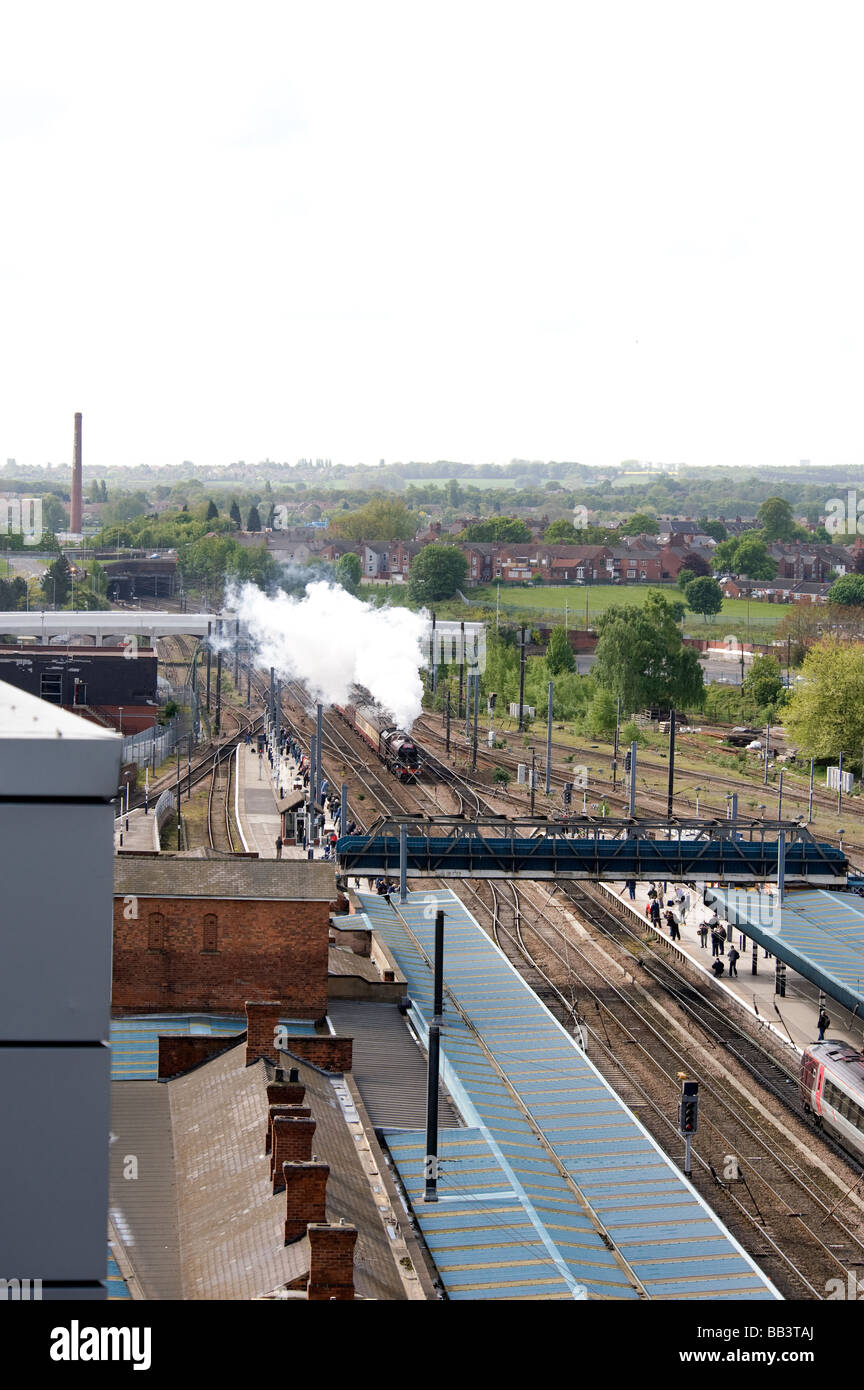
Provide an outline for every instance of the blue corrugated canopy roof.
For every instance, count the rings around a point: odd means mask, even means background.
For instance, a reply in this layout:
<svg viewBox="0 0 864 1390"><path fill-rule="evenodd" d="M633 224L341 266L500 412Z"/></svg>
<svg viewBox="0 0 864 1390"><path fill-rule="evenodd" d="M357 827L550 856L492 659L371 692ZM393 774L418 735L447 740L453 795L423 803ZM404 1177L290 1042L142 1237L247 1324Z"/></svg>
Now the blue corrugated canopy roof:
<svg viewBox="0 0 864 1390"><path fill-rule="evenodd" d="M445 1018L441 1033L442 1076L470 1128L440 1135L442 1166L438 1204L423 1203L423 1133L391 1133L388 1143L450 1298L561 1298L577 1296L580 1285L594 1299L777 1299L776 1290L668 1159L455 896L446 891L408 894L408 902L390 907L379 896L361 895L362 906L405 972L417 1027L424 1036L433 1008L431 960L436 905L445 909Z"/></svg>
<svg viewBox="0 0 864 1390"><path fill-rule="evenodd" d="M852 1012L864 1010L864 901L856 894L823 890L795 891L787 894L781 906L775 894L715 888L713 892L723 906L725 915L746 934Z"/></svg>

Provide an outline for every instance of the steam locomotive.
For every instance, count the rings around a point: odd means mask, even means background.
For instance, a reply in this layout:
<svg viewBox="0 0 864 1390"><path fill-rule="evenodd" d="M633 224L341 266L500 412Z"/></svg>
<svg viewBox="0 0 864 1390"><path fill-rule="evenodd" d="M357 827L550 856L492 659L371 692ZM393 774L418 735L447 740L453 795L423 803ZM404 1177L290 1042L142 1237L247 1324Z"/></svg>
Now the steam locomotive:
<svg viewBox="0 0 864 1390"><path fill-rule="evenodd" d="M802 1056L800 1078L800 1094L806 1110L813 1112L817 1119L860 1157L864 1157L864 1055L844 1041L825 1041L808 1045Z"/></svg>
<svg viewBox="0 0 864 1390"><path fill-rule="evenodd" d="M397 727L392 717L378 707L365 692L358 690L354 694L352 703L334 707L374 751L392 773L404 782L415 781L421 770L417 747L409 735Z"/></svg>

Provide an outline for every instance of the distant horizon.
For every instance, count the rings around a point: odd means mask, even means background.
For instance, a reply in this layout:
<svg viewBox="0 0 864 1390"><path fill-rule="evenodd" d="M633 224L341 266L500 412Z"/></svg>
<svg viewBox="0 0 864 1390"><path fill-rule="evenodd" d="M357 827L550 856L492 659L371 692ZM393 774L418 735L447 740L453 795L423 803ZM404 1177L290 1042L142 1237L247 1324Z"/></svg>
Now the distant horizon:
<svg viewBox="0 0 864 1390"><path fill-rule="evenodd" d="M753 474L756 465L731 462L695 464L679 461L675 463L642 463L633 459L601 464L563 458L511 458L504 460L469 460L449 457L445 458L386 459L382 461L345 463L335 459L328 460L334 468L359 469L400 468L445 466L472 469L489 467L514 468L521 466L532 469L569 467L603 473L610 472L673 477L680 472L686 474L703 471L738 471ZM146 461L102 464L88 463L85 448L83 462L84 476L100 476L110 471L147 469L155 472L191 468L201 471L222 472L237 468L315 469L316 458L300 458L293 461L264 458L254 461L239 459L226 463L200 463L186 459L175 462L150 463ZM825 464L812 460L800 460L795 463L760 464L758 468L770 468L772 472L852 473L855 469L864 471L864 462L856 464ZM10 477L18 471L72 472L72 462L27 463L8 457L0 475Z"/></svg>

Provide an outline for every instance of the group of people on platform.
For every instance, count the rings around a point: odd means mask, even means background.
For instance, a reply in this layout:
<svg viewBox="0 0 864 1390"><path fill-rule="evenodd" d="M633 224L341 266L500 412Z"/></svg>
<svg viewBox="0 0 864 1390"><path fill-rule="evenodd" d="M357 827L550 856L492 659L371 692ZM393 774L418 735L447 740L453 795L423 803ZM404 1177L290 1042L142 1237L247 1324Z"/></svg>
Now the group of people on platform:
<svg viewBox="0 0 864 1390"><path fill-rule="evenodd" d="M690 892L681 885L677 885L663 907L667 886L665 882L652 882L649 890L645 913L658 930L664 922L672 941L681 941L681 926L685 925L692 903ZM707 919L696 928L701 948L706 949L710 933L712 948L712 971L718 979L724 974L727 966L729 975L737 978L737 963L741 955L727 936L727 924L720 922L716 911L712 911ZM636 880L630 879L625 882L620 897L629 892L631 901L635 900Z"/></svg>

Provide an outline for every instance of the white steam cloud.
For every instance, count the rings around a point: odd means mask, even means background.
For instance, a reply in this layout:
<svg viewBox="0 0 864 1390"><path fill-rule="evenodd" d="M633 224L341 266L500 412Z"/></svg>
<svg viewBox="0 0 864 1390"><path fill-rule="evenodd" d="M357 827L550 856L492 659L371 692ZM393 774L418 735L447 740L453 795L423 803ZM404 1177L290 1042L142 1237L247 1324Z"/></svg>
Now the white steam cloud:
<svg viewBox="0 0 864 1390"><path fill-rule="evenodd" d="M401 727L409 731L422 709L422 683L419 671L424 661L422 643L427 627L427 617L400 607L378 609L367 604L342 589L323 582L311 582L302 598L281 594L270 597L250 582L226 595L226 606L246 624L261 666L274 668L280 677L303 681L313 700L328 705L348 702L353 685L364 686L379 704L389 711Z"/></svg>

